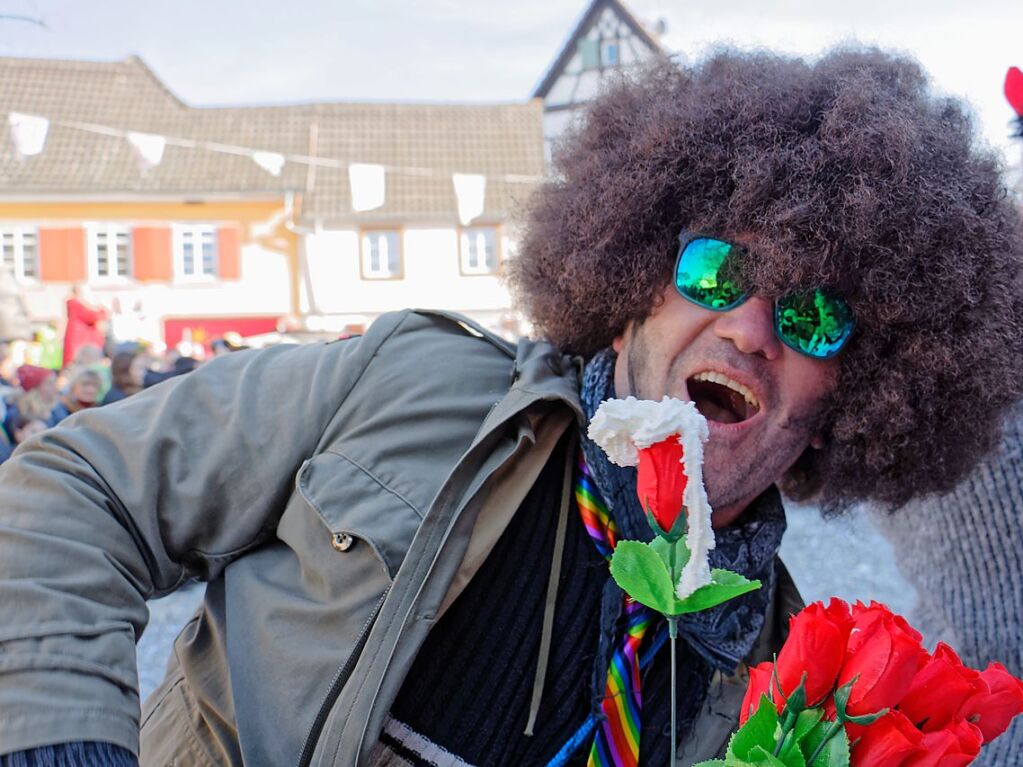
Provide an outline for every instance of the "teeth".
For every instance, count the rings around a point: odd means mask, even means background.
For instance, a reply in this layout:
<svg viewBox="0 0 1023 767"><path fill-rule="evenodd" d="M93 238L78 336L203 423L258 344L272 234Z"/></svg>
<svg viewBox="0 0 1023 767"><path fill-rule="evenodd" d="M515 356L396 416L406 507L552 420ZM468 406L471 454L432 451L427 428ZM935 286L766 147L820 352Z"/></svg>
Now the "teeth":
<svg viewBox="0 0 1023 767"><path fill-rule="evenodd" d="M759 402L755 396L748 388L725 375L715 371L704 371L693 376L693 380L712 382L729 388L741 394L744 398L747 404L759 410L760 406Z"/></svg>

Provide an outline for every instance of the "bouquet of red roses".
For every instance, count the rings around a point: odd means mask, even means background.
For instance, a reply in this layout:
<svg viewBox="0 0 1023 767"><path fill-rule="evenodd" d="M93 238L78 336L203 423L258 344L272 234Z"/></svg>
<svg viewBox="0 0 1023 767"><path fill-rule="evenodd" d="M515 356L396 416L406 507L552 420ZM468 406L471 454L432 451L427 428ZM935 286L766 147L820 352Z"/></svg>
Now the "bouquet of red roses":
<svg viewBox="0 0 1023 767"><path fill-rule="evenodd" d="M932 654L923 649L921 635L902 618L879 603L848 605L837 598L827 604L813 603L791 619L789 636L774 663L768 662L749 669L750 682L741 710L740 729L731 737L725 758L700 763L699 767L957 767L968 764L1023 711L1023 683L997 662L980 671L966 667L951 647L940 643ZM674 643L679 615L706 609L761 586L733 572L709 568L708 552L715 546L710 507L702 482L702 446L708 435L705 421L693 405L666 397L660 403L630 398L603 402L591 422L589 434L615 464L637 467L637 494L656 537L650 544L619 540L611 560L611 574L629 597L666 616L672 643L671 746L675 754L676 712Z"/></svg>
<svg viewBox="0 0 1023 767"><path fill-rule="evenodd" d="M740 729L731 738L726 759L703 762L699 767L748 767L753 764L779 767L958 767L971 763L983 746L1005 731L1012 719L1023 711L1023 683L994 662L981 672L965 666L952 648L940 642L932 654L923 649L920 634L901 617L879 603L849 605L833 598L827 606L815 602L790 619L790 634L774 663L767 662L750 669L750 681L741 711Z"/></svg>

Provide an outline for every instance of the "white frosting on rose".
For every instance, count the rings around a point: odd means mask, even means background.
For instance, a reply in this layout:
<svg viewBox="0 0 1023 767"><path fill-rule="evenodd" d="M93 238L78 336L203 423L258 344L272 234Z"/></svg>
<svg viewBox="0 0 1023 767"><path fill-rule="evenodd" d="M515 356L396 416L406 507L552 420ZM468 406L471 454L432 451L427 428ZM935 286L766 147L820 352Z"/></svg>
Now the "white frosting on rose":
<svg viewBox="0 0 1023 767"><path fill-rule="evenodd" d="M681 600L710 582L709 551L716 545L711 522L711 509L703 483L703 445L710 436L706 420L692 402L686 402L665 396L661 401L639 400L631 396L623 400L615 399L603 401L590 421L588 436L605 451L612 462L621 466L634 466L638 464L638 451L678 433L683 449L683 470L688 480L683 499L688 517L687 543L692 555L683 570L675 591Z"/></svg>

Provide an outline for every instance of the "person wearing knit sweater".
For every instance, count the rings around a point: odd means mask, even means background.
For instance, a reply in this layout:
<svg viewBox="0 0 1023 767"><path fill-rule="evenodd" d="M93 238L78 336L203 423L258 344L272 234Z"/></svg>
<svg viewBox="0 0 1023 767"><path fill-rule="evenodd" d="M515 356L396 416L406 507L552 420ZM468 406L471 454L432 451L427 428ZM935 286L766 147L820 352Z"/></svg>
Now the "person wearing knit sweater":
<svg viewBox="0 0 1023 767"><path fill-rule="evenodd" d="M1023 676L1023 512L1023 406L1006 422L1004 439L998 450L950 493L915 500L896 515L874 510L874 522L892 543L899 568L917 590L918 598L911 621L923 634L931 647L940 640L954 647L968 666L984 669L990 661L999 661L1015 676ZM983 749L974 767L1005 767L1023 763L1023 718L1018 718L1007 732Z"/></svg>

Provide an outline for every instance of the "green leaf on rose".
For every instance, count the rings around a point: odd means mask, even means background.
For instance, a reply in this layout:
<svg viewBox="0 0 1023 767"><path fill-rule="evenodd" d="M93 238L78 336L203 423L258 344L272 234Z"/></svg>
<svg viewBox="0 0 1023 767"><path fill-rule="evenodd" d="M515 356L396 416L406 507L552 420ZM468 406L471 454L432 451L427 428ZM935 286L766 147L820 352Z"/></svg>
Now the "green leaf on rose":
<svg viewBox="0 0 1023 767"><path fill-rule="evenodd" d="M758 580L750 580L732 571L721 569L712 569L712 582L701 587L683 600L675 599L677 613L687 613L705 610L754 590L760 589L762 583Z"/></svg>
<svg viewBox="0 0 1023 767"><path fill-rule="evenodd" d="M806 759L801 751L796 737L795 730L792 730L786 738L785 744L778 755L778 759L782 761L786 767L807 767L806 763ZM778 734L780 736L780 728Z"/></svg>
<svg viewBox="0 0 1023 767"><path fill-rule="evenodd" d="M676 615L676 599L672 582L667 567L653 548L639 541L624 540L618 542L614 550L610 566L611 574L618 585L630 596L638 602L665 615Z"/></svg>
<svg viewBox="0 0 1023 767"><path fill-rule="evenodd" d="M787 767L807 767L806 758L800 748L800 741L813 727L822 715L823 711L810 709L797 715L794 722L790 723L786 716L779 717L779 724L776 734L776 741L781 738L785 727L791 727L781 743L780 751L776 746L774 751L778 751L777 758ZM803 714L810 714L804 718Z"/></svg>
<svg viewBox="0 0 1023 767"><path fill-rule="evenodd" d="M823 751L815 760L811 767L849 767L851 758L850 753L850 745L844 726L836 735L827 742Z"/></svg>
<svg viewBox="0 0 1023 767"><path fill-rule="evenodd" d="M806 758L813 751L802 752L800 745L815 728L819 729L814 744L814 749L819 742L828 723L821 721L824 711L820 708L812 708L800 713L787 744L777 757L773 756L776 740L780 735L777 713L775 716L775 729L769 733L771 717L768 711L763 712L764 719L754 726L759 737L768 738L763 742L757 742L744 753L744 759L735 750L735 735L729 745L728 759L714 759L698 763L692 767L747 767L767 765L773 767L780 764L786 767L807 767ZM774 711L774 707L764 695L760 705L766 705ZM744 744L741 740L738 746L738 752L743 752ZM745 745L758 739L752 736Z"/></svg>
<svg viewBox="0 0 1023 767"><path fill-rule="evenodd" d="M721 569L711 570L712 582L703 586L682 601L675 596L675 586L669 573L667 561L669 544L658 539L648 544L637 541L620 541L616 546L611 562L611 573L618 585L635 600L665 615L675 616L707 609L760 587L760 582L756 580L751 581L736 573ZM688 560L689 551L680 545L676 566L678 573Z"/></svg>
<svg viewBox="0 0 1023 767"><path fill-rule="evenodd" d="M769 767L792 767L792 765L773 755L771 750L766 749L762 746L756 746L751 750L749 761L754 764L759 765L766 765Z"/></svg>
<svg viewBox="0 0 1023 767"><path fill-rule="evenodd" d="M729 741L726 755L729 760L736 759L750 761L752 752L755 747L761 746L773 751L775 744L775 735L778 723L778 714L775 706L766 695L762 695L757 709L740 729L733 734Z"/></svg>
<svg viewBox="0 0 1023 767"><path fill-rule="evenodd" d="M816 727L823 717L824 713L823 708L811 708L803 711L798 715L794 730L795 734L794 738L796 743L802 743L810 732Z"/></svg>
<svg viewBox="0 0 1023 767"><path fill-rule="evenodd" d="M850 746L844 727L841 727L833 737L829 739L820 754L810 763L807 767L850 767ZM826 720L822 720L816 724L800 743L800 748L807 759L814 754L833 722Z"/></svg>
<svg viewBox="0 0 1023 767"><path fill-rule="evenodd" d="M812 755L821 742L832 722L825 719L820 719L800 741L800 747L807 759Z"/></svg>

